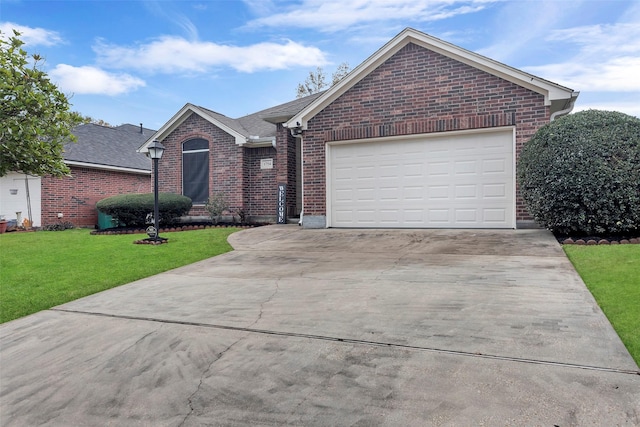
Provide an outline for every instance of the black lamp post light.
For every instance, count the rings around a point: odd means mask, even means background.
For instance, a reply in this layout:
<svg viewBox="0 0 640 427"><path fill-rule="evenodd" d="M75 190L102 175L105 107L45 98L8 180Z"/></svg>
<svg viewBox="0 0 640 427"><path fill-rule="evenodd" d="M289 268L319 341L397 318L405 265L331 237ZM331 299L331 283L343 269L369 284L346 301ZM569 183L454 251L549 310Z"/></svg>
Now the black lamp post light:
<svg viewBox="0 0 640 427"><path fill-rule="evenodd" d="M147 243L158 244L165 243L168 239L159 236L159 203L158 180L158 162L162 157L165 148L159 141L155 140L147 147L148 151L147 154L149 158L151 158L153 162L154 184L154 202L153 225L147 228L148 239L144 239Z"/></svg>

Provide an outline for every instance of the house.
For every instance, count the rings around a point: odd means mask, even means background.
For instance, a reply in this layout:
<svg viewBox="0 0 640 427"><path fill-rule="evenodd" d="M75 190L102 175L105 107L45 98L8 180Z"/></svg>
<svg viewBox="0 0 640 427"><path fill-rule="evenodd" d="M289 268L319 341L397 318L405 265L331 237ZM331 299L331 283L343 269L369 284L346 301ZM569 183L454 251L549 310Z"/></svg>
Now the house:
<svg viewBox="0 0 640 427"><path fill-rule="evenodd" d="M138 126L126 124L115 127L107 127L94 124L84 124L74 128L73 133L78 140L74 143L69 143L64 146L63 160L71 170L71 175L58 178L50 176L37 177L16 173L12 173L0 178L0 214L9 220L18 218L17 211L24 220L30 218L33 226L44 226L62 221L67 221L81 227L94 227L98 221L96 202L106 197L121 194L151 192L151 160L136 150L156 131Z"/></svg>
<svg viewBox="0 0 640 427"><path fill-rule="evenodd" d="M160 190L188 195L195 202L191 215L203 215L207 195L223 192L233 209L242 209L249 218L271 219L300 216L302 225L311 228L338 227L442 228L513 228L530 226L533 222L525 207L515 180L518 155L526 141L544 124L572 111L578 92L508 66L408 27L327 91L236 119L188 103L140 148L142 152L154 138L167 147L159 169Z"/></svg>

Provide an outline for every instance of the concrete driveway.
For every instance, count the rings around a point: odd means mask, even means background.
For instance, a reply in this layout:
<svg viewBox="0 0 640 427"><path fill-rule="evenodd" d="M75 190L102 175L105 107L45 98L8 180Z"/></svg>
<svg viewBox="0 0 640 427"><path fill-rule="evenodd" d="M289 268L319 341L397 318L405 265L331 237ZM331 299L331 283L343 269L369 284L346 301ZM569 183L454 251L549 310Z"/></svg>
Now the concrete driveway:
<svg viewBox="0 0 640 427"><path fill-rule="evenodd" d="M640 426L640 381L639 370L550 233L539 230L500 231L404 230L304 230L294 226L269 226L239 232L229 238L235 251L57 307L0 326L0 425L5 426L83 426L318 425L333 426L406 425L481 426Z"/></svg>

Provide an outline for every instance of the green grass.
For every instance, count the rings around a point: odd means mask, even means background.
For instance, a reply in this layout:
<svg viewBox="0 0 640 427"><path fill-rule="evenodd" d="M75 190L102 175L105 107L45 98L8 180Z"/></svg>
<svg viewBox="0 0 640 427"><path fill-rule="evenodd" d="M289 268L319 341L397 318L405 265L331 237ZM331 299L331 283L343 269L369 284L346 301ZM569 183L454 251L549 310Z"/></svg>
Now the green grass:
<svg viewBox="0 0 640 427"><path fill-rule="evenodd" d="M564 250L578 272L636 362L640 367L640 245L583 246L575 245L565 245Z"/></svg>
<svg viewBox="0 0 640 427"><path fill-rule="evenodd" d="M212 228L206 229L162 234L169 239L169 243L161 245L136 245L132 241L146 237L145 235L90 235L88 230L79 229L53 232L42 231L25 233L7 233L0 235L0 324L5 322L139 279L230 251L231 247L227 242L227 236L239 229L233 228Z"/></svg>

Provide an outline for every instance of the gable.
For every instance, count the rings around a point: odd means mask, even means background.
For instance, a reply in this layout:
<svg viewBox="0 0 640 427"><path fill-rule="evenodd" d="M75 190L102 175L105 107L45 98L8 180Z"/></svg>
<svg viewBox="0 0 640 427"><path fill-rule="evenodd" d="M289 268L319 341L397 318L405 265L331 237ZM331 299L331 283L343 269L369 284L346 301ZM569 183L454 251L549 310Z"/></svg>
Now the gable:
<svg viewBox="0 0 640 427"><path fill-rule="evenodd" d="M417 46L458 63L488 74L538 94L542 96L543 105L549 107L552 114L569 113L579 93L570 89L500 63L483 56L443 41L410 28L407 28L397 36L357 67L346 77L285 123L285 127L307 129L308 121L327 107L359 82L364 79L405 48L411 45ZM398 67L395 75L388 75L388 84L393 85L393 78L406 76L406 71ZM406 70L409 71L427 71L422 64L422 70Z"/></svg>
<svg viewBox="0 0 640 427"><path fill-rule="evenodd" d="M462 120L471 117L479 117L488 114L506 116L510 118L494 125L514 124L510 116L518 111L524 103L545 111L543 95L410 42L350 88L338 96L334 101L313 117L312 121L324 121L331 117L340 117L338 121L332 121L332 131L360 126L375 126L393 123L421 123L430 118L445 119L449 118Z"/></svg>

